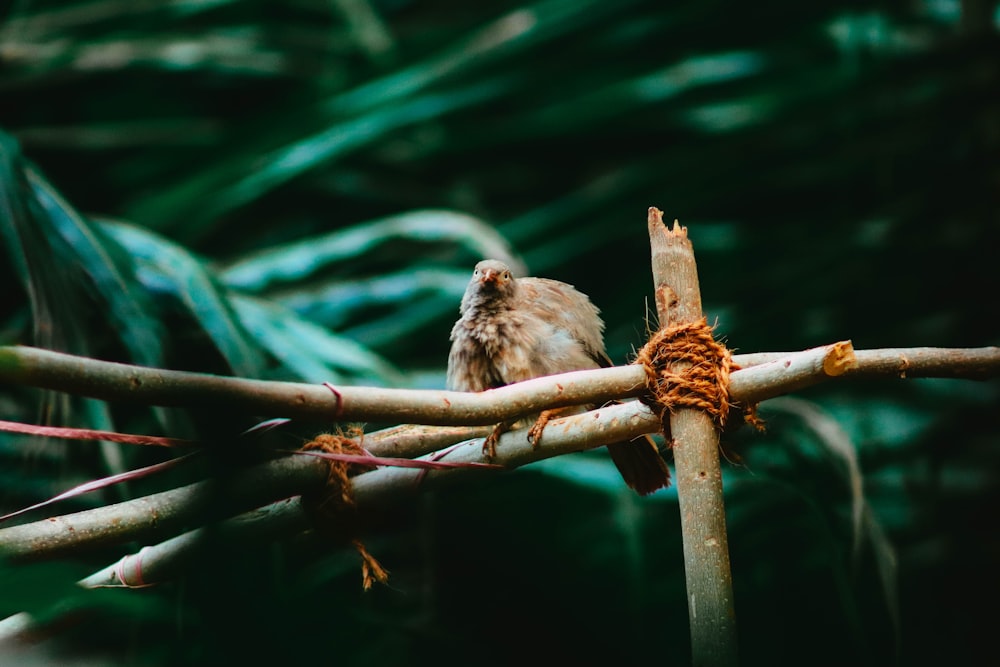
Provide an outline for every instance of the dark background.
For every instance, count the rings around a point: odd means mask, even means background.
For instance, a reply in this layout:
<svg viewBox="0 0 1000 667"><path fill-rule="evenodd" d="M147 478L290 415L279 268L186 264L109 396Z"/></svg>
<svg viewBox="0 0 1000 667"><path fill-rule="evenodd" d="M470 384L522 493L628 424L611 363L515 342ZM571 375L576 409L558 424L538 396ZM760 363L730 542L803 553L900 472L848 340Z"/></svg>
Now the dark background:
<svg viewBox="0 0 1000 667"><path fill-rule="evenodd" d="M254 377L391 386L442 387L451 324L472 265L483 256L503 256L528 273L573 282L604 311L610 356L624 364L644 341L652 306L645 210L654 205L687 227L695 245L706 313L736 352L795 350L849 338L858 349L916 346L973 347L997 345L1000 155L1000 20L993 2L611 2L548 0L532 4L341 0L172 2L23 0L0 6L1 279L0 344L32 344L111 360ZM690 655L676 492L639 499L623 487L602 451L555 459L502 477L436 492L381 519L365 543L393 573L389 585L362 594L356 553L296 539L250 549L225 544L178 583L150 590L77 592L71 582L121 556L119 551L83 554L66 562L0 568L4 615L23 610L77 623L30 654L41 663L150 665L243 663L326 664L688 663ZM741 660L745 664L952 664L995 653L1000 455L996 381L887 380L832 383L762 407L768 431L730 433L724 470ZM43 500L79 482L159 460L162 454L0 435L0 505L10 510ZM0 386L0 418L183 436L232 437L259 417L112 405ZM144 492L145 485L58 505L58 514ZM852 506L844 443L857 457L865 507ZM189 481L164 475L149 490Z"/></svg>

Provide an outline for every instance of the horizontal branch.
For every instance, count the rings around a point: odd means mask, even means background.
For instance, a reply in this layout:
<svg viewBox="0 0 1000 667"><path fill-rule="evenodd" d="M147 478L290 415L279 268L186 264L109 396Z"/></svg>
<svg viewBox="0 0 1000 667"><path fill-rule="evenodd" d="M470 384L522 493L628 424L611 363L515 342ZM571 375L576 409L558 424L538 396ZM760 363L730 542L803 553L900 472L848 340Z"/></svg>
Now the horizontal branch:
<svg viewBox="0 0 1000 667"><path fill-rule="evenodd" d="M110 533L99 534L92 528L105 522L142 527L149 519L166 518L173 525L190 516L190 507L157 500L156 495L63 516L58 527L49 526L47 520L0 530L0 541L5 555L23 560L63 554L75 548L107 544ZM592 448L653 432L660 427L658 418L644 405L635 401L549 422L539 447L532 447L525 428L507 432L500 437L495 461L509 468L579 450ZM135 586L161 583L172 579L200 557L209 529L199 527L129 555L78 582L84 587ZM355 502L361 512L389 504L400 497L472 474L495 472L466 468L430 471L385 467L352 478ZM312 524L297 495L226 520L212 527L213 537L231 543L255 543L308 529ZM326 467L313 458L292 456L267 463L237 474L228 492L242 496L231 499L236 507L260 497L249 493L256 480L282 478L315 490L327 477ZM482 436L424 458L454 462L482 462ZM22 613L0 620L0 643L15 641L36 629L30 615ZM208 481L175 490L193 496L204 495ZM151 536L146 531L119 536L121 541ZM388 429L387 442L395 446L395 429Z"/></svg>
<svg viewBox="0 0 1000 667"><path fill-rule="evenodd" d="M438 425L489 425L549 408L586 404L600 404L613 399L635 397L645 393L645 375L642 367L630 365L544 377L480 393L347 386L330 388L322 385L267 381L156 369L97 360L28 347L0 347L0 381L62 391L106 400L164 406L209 405L235 407L254 415L312 418L340 421L415 423ZM1000 347L965 349L919 348L857 352L855 365L843 371L854 376L984 378L1000 376ZM755 397L754 381L742 375L762 364L798 366L806 372L817 354L824 355L831 345L795 353L734 355L734 362L742 368L731 375L731 391L736 399L751 403L776 394L767 391ZM803 373L805 385L828 376ZM775 389L786 392L802 387Z"/></svg>
<svg viewBox="0 0 1000 667"><path fill-rule="evenodd" d="M6 528L0 530L0 555L14 560L27 561L62 556L78 549L106 546L132 540L146 541L164 538L185 524L221 518L277 500L320 489L327 479L328 467L316 457L292 455L235 472L224 480L213 479L115 504ZM532 448L526 437L527 428L503 433L498 444L498 455L492 462L509 469L569 452L592 448L659 430L659 421L646 406L634 401L550 422L539 448ZM492 474L495 470L472 469L426 470L395 467L384 467L352 478L359 508L388 501L419 486L462 477L449 474L454 470ZM463 442L447 451L427 454L424 459L452 462L484 462L482 451L483 438L479 437Z"/></svg>
<svg viewBox="0 0 1000 667"><path fill-rule="evenodd" d="M0 348L0 381L55 390L112 401L162 406L213 406L238 408L255 415L309 418L336 421L402 422L447 425L492 424L551 407L603 402L616 398L639 395L644 389L644 378L640 368L628 366L572 373L523 382L518 389L507 387L480 393L349 386L328 387L323 385L257 380L151 368L108 362L35 348L18 346Z"/></svg>
<svg viewBox="0 0 1000 667"><path fill-rule="evenodd" d="M125 556L115 563L87 577L79 583L86 587L123 586L140 586L168 581L183 573L186 568L199 557L204 547L220 541L226 544L262 544L281 536L308 530L311 526L310 519L301 506L301 496L294 496L220 522L207 528L203 527L186 532L152 546L144 547L137 553Z"/></svg>
<svg viewBox="0 0 1000 667"><path fill-rule="evenodd" d="M852 376L912 378L931 378L984 380L1000 377L1000 348L994 346L978 348L941 348L929 347L907 348L885 348L869 350L855 350L856 364L844 374ZM781 360L799 353L793 352L762 352L734 356L734 361L744 368Z"/></svg>
<svg viewBox="0 0 1000 667"><path fill-rule="evenodd" d="M166 538L188 525L208 522L321 487L326 478L327 466L314 457L292 456L237 471L226 477L218 477L123 502L6 528L0 529L0 556L15 560L33 560L62 556L82 547L92 548L114 545L131 540L148 541Z"/></svg>
<svg viewBox="0 0 1000 667"><path fill-rule="evenodd" d="M983 380L1000 377L1000 347L972 348L942 348L922 347L918 348L891 348L856 351L857 366L849 372L849 376L915 378L938 378Z"/></svg>
<svg viewBox="0 0 1000 667"><path fill-rule="evenodd" d="M27 560L63 555L79 547L104 546L130 540L159 540L183 526L219 518L318 488L326 478L326 465L310 457L292 456L234 473L228 479L206 481L121 503L0 530L0 554ZM504 434L499 442L496 462L510 469L545 458L658 432L661 424L645 405L631 401L551 422L546 429L539 449L531 449L523 429ZM847 342L787 355L731 374L731 396L743 404L755 403L837 376L878 374L896 376L900 371L881 355L861 352L859 363ZM481 442L489 427L431 426L408 424L365 435L363 445L375 455L415 458L421 455L440 456L438 451L457 441L466 440L447 454L447 461L482 462ZM417 485L495 472L458 469L425 472L399 468L382 468L353 478L359 506L387 502ZM488 392L462 396L509 395L531 385L562 381L567 376L553 376ZM643 370L635 366L585 373L631 373ZM205 516L207 499L211 499L211 515Z"/></svg>
<svg viewBox="0 0 1000 667"><path fill-rule="evenodd" d="M211 480L146 497L0 530L0 553L14 560L29 560L62 555L81 547L107 546L111 543L162 537L149 529L150 521L177 528L184 521L199 518L202 507L178 501L178 497L219 499L217 485ZM527 437L527 428L505 432L499 439L495 461L509 470L544 459L593 448L658 430L660 420L644 405L635 401L552 421L545 429L540 447L533 447ZM327 466L313 457L289 456L235 473L225 486L228 502L222 511L270 502L280 495L279 510L257 510L220 524L227 530L241 531L256 520L271 528L300 530L307 527L305 517L291 518L284 499L321 488L327 477ZM352 477L355 501L360 512L388 504L398 497L477 474L496 474L495 469L455 468L428 471L410 468L384 467ZM162 543L151 553L143 553L142 580L148 583L173 575L177 566L160 562L150 570L153 557L173 558L182 553L187 556L203 534L195 529ZM481 436L420 458L427 460L467 463L483 461ZM106 585L116 583L113 565L86 579L87 585ZM127 575L128 559L117 568ZM289 494L289 487L299 487ZM120 524L124 529L111 528Z"/></svg>
<svg viewBox="0 0 1000 667"><path fill-rule="evenodd" d="M291 497L223 521L215 526L191 530L127 556L78 582L85 587L148 585L170 580L199 558L210 529L214 538L238 543L257 542L305 530L312 524L298 497ZM578 450L597 447L655 430L660 422L645 405L633 402L549 422L540 447L531 446L524 428L501 435L496 461L509 468ZM175 526L187 509L175 503L150 502L154 496L60 517L63 540L54 539L46 520L0 531L0 542L6 555L32 559L65 553L67 549L107 543L108 534L99 537L90 528L94 522L118 522L132 526L143 525L147 519L159 517L158 512L166 512ZM459 468L426 472L406 468L383 468L353 477L354 497L360 511L366 511L422 489L465 476L449 474L457 470L467 474L477 469ZM326 467L307 457L287 457L237 474L233 490L244 496L235 503L240 506L249 500L249 487L256 480L283 476L314 489L327 478ZM425 458L455 462L482 461L482 437ZM15 640L35 630L33 619L28 614L17 614L0 621L0 644ZM202 495L208 482L202 482L183 488L188 495Z"/></svg>

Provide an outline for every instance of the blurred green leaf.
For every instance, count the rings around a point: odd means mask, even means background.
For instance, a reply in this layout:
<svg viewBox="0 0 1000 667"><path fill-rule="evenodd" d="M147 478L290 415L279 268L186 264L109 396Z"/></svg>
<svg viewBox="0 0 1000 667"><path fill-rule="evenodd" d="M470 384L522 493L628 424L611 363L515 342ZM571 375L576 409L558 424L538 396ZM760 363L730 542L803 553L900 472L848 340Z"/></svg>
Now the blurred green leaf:
<svg viewBox="0 0 1000 667"><path fill-rule="evenodd" d="M245 329L232 312L232 307L223 291L217 286L213 277L202 261L184 248L150 232L126 223L105 221L101 225L101 229L128 251L137 263L137 276L151 291L167 291L184 305L214 343L235 374L245 376L259 376L262 371L262 359L249 340Z"/></svg>
<svg viewBox="0 0 1000 667"><path fill-rule="evenodd" d="M376 308L391 310L397 315L411 303L434 299L442 301L457 312L458 304L469 281L469 269L418 269L408 268L402 271L380 275L367 279L334 281L291 291L282 291L275 297L285 306L311 320L320 322L329 327L338 327L359 317L364 311ZM403 317L399 317L401 327L413 330L403 322Z"/></svg>
<svg viewBox="0 0 1000 667"><path fill-rule="evenodd" d="M96 288L106 302L109 314L131 357L137 363L154 367L163 364L162 337L162 326L155 316L147 295L131 275L133 268L127 264L129 260L118 247L103 237L99 231L70 207L41 175L29 169L27 177L40 204L49 217L49 223L76 254L76 261L91 278Z"/></svg>
<svg viewBox="0 0 1000 667"><path fill-rule="evenodd" d="M413 211L352 226L278 247L265 248L228 266L220 272L220 278L227 286L253 292L263 291L281 283L302 281L323 270L379 251L382 246L396 240L406 240L425 244L447 242L479 258L491 257L509 261L515 269L518 261L507 241L486 223L471 216L451 211Z"/></svg>
<svg viewBox="0 0 1000 667"><path fill-rule="evenodd" d="M5 592L0 613L4 617L20 612L36 613L43 612L53 604L58 602L68 593L84 593L76 585L76 581L89 574L83 565L71 563L51 563L13 566L5 561L0 567L0 584Z"/></svg>
<svg viewBox="0 0 1000 667"><path fill-rule="evenodd" d="M230 300L240 321L262 348L266 349L289 369L298 374L300 380L307 382L344 382L342 372L351 375L354 383L382 386L396 386L402 383L402 375L386 361L353 340L332 333L326 329L299 317L282 305L233 294Z"/></svg>

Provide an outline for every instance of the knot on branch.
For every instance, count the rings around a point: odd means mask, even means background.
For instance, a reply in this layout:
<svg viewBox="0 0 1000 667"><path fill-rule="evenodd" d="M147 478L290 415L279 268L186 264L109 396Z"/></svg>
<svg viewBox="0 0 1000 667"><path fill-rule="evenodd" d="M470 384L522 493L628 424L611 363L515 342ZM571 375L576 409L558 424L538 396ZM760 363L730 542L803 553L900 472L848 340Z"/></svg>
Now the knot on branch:
<svg viewBox="0 0 1000 667"><path fill-rule="evenodd" d="M327 458L328 474L325 486L319 493L303 497L305 508L326 527L332 528L341 534L354 534L354 512L356 508L350 476L375 468L372 466ZM331 454L368 455L358 440L344 435L321 434L302 447L303 452L317 450ZM363 588L368 591L376 580L383 584L388 581L388 572L368 551L359 539L350 536L349 540L361 556L362 564Z"/></svg>
<svg viewBox="0 0 1000 667"><path fill-rule="evenodd" d="M639 352L635 362L643 366L646 373L646 385L650 394L640 399L657 414L664 425L664 432L669 434L669 416L678 409L686 408L698 409L710 415L720 431L725 427L731 406L729 395L729 376L732 365L732 355L724 345L715 340L712 329L703 317L700 321L672 326L660 330L653 335Z"/></svg>

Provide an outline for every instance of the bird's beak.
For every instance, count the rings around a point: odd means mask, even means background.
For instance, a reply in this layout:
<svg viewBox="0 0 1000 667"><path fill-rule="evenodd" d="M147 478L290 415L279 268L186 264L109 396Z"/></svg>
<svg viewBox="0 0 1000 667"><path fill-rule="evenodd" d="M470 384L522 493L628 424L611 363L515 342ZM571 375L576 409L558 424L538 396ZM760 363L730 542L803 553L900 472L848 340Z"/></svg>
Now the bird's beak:
<svg viewBox="0 0 1000 667"><path fill-rule="evenodd" d="M487 269L483 271L480 280L480 284L486 285L488 284L492 285L496 285L498 281L498 274L496 271Z"/></svg>

